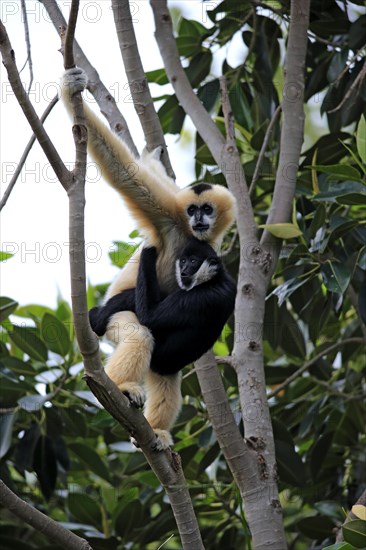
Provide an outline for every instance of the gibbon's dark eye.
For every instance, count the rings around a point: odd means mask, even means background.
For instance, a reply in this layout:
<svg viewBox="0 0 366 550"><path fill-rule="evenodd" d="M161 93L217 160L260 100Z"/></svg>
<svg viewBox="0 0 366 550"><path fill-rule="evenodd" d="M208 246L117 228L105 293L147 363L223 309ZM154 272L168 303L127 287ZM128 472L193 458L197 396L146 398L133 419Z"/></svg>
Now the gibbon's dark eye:
<svg viewBox="0 0 366 550"><path fill-rule="evenodd" d="M209 262L210 266L217 266L218 264L218 260L214 258L211 258Z"/></svg>
<svg viewBox="0 0 366 550"><path fill-rule="evenodd" d="M190 260L191 264L193 264L197 263L197 260L195 258L191 258Z"/></svg>
<svg viewBox="0 0 366 550"><path fill-rule="evenodd" d="M187 208L187 212L189 216L193 216L196 210L197 210L197 206L193 205L191 205Z"/></svg>
<svg viewBox="0 0 366 550"><path fill-rule="evenodd" d="M180 261L180 264L183 265L186 263L186 259L182 258Z"/></svg>
<svg viewBox="0 0 366 550"><path fill-rule="evenodd" d="M209 205L209 204L204 204L202 207L202 211L203 209L204 213L209 215L212 214L213 210L212 206Z"/></svg>

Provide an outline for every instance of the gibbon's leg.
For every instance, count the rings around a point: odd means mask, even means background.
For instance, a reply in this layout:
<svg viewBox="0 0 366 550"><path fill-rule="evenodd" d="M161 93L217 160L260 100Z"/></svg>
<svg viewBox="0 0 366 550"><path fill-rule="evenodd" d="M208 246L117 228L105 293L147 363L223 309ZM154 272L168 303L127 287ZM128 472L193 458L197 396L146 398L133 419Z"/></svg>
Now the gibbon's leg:
<svg viewBox="0 0 366 550"><path fill-rule="evenodd" d="M181 391L181 373L164 376L160 375L149 369L145 377L146 401L144 411L144 415L158 437L161 444L159 450L165 449L174 444L170 432L180 411L182 402Z"/></svg>
<svg viewBox="0 0 366 550"><path fill-rule="evenodd" d="M123 393L138 407L142 407L145 401L145 394L142 383L149 369L154 342L151 332L145 327L139 324L138 320L134 313L128 311L116 313L112 316L107 328L106 337L118 345L107 361L105 370L107 374Z"/></svg>

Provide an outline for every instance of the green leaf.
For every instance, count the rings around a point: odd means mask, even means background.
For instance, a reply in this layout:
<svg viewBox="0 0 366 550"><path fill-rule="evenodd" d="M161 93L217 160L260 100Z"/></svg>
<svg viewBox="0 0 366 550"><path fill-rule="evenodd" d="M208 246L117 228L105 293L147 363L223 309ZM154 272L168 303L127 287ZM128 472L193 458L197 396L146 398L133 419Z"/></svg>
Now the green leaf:
<svg viewBox="0 0 366 550"><path fill-rule="evenodd" d="M366 164L366 121L365 116L362 116L359 122L357 130L356 139L358 153L364 163Z"/></svg>
<svg viewBox="0 0 366 550"><path fill-rule="evenodd" d="M366 195L365 186L359 182L349 180L339 183L331 183L327 191L323 191L312 198L316 201L323 201L336 202L339 197L342 197L344 200L345 195L361 195L364 202L366 199Z"/></svg>
<svg viewBox="0 0 366 550"><path fill-rule="evenodd" d="M160 85L164 85L169 83L169 80L166 74L166 72L164 68L163 69L159 69L151 71L145 73L146 79L147 77L148 82L151 82L156 83Z"/></svg>
<svg viewBox="0 0 366 550"><path fill-rule="evenodd" d="M110 473L106 464L98 454L95 450L88 446L81 443L71 443L68 447L86 466L89 469L100 477L110 482Z"/></svg>
<svg viewBox="0 0 366 550"><path fill-rule="evenodd" d="M48 436L41 435L38 439L35 449L33 459L33 467L37 475L43 495L48 501L50 498L55 488L57 476L57 463L53 443L50 437Z"/></svg>
<svg viewBox="0 0 366 550"><path fill-rule="evenodd" d="M53 310L49 307L36 304L30 304L20 307L16 310L16 315L23 318L37 318L41 319L43 315L47 312L48 313L53 314Z"/></svg>
<svg viewBox="0 0 366 550"><path fill-rule="evenodd" d="M135 252L139 245L124 242L120 241L114 241L114 245L118 249L109 252L109 256L113 264L120 268L124 267L129 260L134 261L132 258L133 253Z"/></svg>
<svg viewBox="0 0 366 550"><path fill-rule="evenodd" d="M354 546L351 545L345 542L340 542L342 543L337 543L333 545L325 547L323 550L355 550Z"/></svg>
<svg viewBox="0 0 366 550"><path fill-rule="evenodd" d="M73 515L79 522L89 524L95 526L100 529L102 524L101 510L97 502L89 496L85 494L70 492L68 496L68 506L70 511Z"/></svg>
<svg viewBox="0 0 366 550"><path fill-rule="evenodd" d="M366 521L359 519L356 520L350 521L342 526L342 530L345 541L353 545L357 548L366 548Z"/></svg>
<svg viewBox="0 0 366 550"><path fill-rule="evenodd" d="M143 507L140 501L136 499L128 503L128 506L123 507L123 510L118 514L116 516L114 520L114 526L117 534L123 537L131 532L135 528L139 527L144 524L144 520Z"/></svg>
<svg viewBox="0 0 366 550"><path fill-rule="evenodd" d="M10 338L17 347L34 359L43 362L47 361L48 353L46 347L40 338L35 334L33 329L26 327L13 326L13 331L9 335Z"/></svg>
<svg viewBox="0 0 366 550"><path fill-rule="evenodd" d="M323 540L329 537L333 534L334 527L334 523L328 518L323 516L312 516L300 520L297 524L299 531L306 536L311 539L316 540Z"/></svg>
<svg viewBox="0 0 366 550"><path fill-rule="evenodd" d="M187 35L185 36L177 36L176 41L179 55L185 57L189 57L201 51L201 38L198 36Z"/></svg>
<svg viewBox="0 0 366 550"><path fill-rule="evenodd" d="M321 267L321 271L324 283L327 289L331 292L335 292L339 294L343 294L347 289L352 275L349 269L345 264L341 263L333 262L329 261Z"/></svg>
<svg viewBox="0 0 366 550"><path fill-rule="evenodd" d="M290 239L302 235L301 231L298 227L291 223L279 223L275 224L265 224L259 225L260 228L264 228L276 237L283 239Z"/></svg>
<svg viewBox="0 0 366 550"><path fill-rule="evenodd" d="M348 193L350 194L341 195L336 198L336 202L339 204L346 205L360 205L364 206L366 203L366 193L362 194L356 193Z"/></svg>
<svg viewBox="0 0 366 550"><path fill-rule="evenodd" d="M41 335L43 340L47 345L48 349L64 357L69 351L71 343L67 329L59 319L50 313L45 313L42 319L41 326Z"/></svg>
<svg viewBox="0 0 366 550"><path fill-rule="evenodd" d="M326 458L333 441L334 434L333 432L329 432L324 435L318 438L313 446L311 451L310 464L310 469L313 479L319 479L321 472L323 464Z"/></svg>
<svg viewBox="0 0 366 550"><path fill-rule="evenodd" d="M198 87L203 80L207 77L210 71L212 60L212 53L208 51L203 51L205 52L200 52L193 57L189 65L185 70L187 76L193 88Z"/></svg>
<svg viewBox="0 0 366 550"><path fill-rule="evenodd" d="M0 297L0 322L1 322L7 318L15 311L18 305L18 303L12 299L7 297Z"/></svg>
<svg viewBox="0 0 366 550"><path fill-rule="evenodd" d="M337 164L333 165L315 165L311 167L311 168L323 173L331 175L342 180L347 180L356 181L364 183L361 177L359 171L355 167L343 164Z"/></svg>
<svg viewBox="0 0 366 550"><path fill-rule="evenodd" d="M0 252L0 262L5 261L14 256L14 254L1 251Z"/></svg>
<svg viewBox="0 0 366 550"><path fill-rule="evenodd" d="M1 436L0 441L0 458L4 457L8 451L11 445L12 435L12 431L14 423L16 416L13 411L0 415L0 432Z"/></svg>
<svg viewBox="0 0 366 550"><path fill-rule="evenodd" d="M159 108L158 114L162 127L164 133L179 134L182 128L185 117L185 112L179 104L176 96L173 95L167 99L167 101Z"/></svg>

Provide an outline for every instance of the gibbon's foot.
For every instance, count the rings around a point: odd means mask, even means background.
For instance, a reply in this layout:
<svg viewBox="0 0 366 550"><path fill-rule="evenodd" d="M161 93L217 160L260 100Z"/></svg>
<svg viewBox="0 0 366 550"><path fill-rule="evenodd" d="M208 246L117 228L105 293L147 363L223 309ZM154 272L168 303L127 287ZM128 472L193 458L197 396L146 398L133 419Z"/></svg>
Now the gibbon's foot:
<svg viewBox="0 0 366 550"><path fill-rule="evenodd" d="M134 406L138 408L142 408L145 402L146 398L144 390L142 387L135 383L130 382L126 382L118 386L120 390L129 400Z"/></svg>
<svg viewBox="0 0 366 550"><path fill-rule="evenodd" d="M154 432L157 438L156 445L156 450L159 451L165 450L173 445L173 440L171 435L169 431L165 430L158 429L154 429Z"/></svg>
<svg viewBox="0 0 366 550"><path fill-rule="evenodd" d="M169 431L157 429L154 431L156 438L156 442L154 446L153 450L159 452L165 450L173 445L173 440L171 435ZM138 443L134 437L130 438L131 443L135 446L137 450L142 451Z"/></svg>
<svg viewBox="0 0 366 550"><path fill-rule="evenodd" d="M70 95L71 96L78 92L82 92L86 87L88 82L88 78L84 70L78 67L74 67L65 71L62 78L62 82L63 86L67 89Z"/></svg>

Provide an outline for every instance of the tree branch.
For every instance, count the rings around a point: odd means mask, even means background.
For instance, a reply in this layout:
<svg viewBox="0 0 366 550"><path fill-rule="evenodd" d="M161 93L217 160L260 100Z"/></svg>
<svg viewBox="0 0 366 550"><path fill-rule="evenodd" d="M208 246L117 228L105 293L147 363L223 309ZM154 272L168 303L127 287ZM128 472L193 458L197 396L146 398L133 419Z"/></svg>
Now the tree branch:
<svg viewBox="0 0 366 550"><path fill-rule="evenodd" d="M323 357L327 355L335 350L344 346L345 345L353 343L356 344L364 344L364 339L355 337L356 338L349 338L335 343L323 350L303 365L297 370L281 384L277 386L274 390L267 394L268 399L269 399L275 396L288 386L292 382L298 378L313 365Z"/></svg>
<svg viewBox="0 0 366 550"><path fill-rule="evenodd" d="M0 20L0 50L12 89L38 141L63 187L67 190L70 183L70 173L67 169L44 128L22 84L15 62L15 56L12 48L5 28Z"/></svg>
<svg viewBox="0 0 366 550"><path fill-rule="evenodd" d="M291 219L292 205L294 199L299 162L303 140L304 114L303 102L304 98L304 72L307 44L307 35L309 20L310 0L292 0L291 5L284 87L283 91L282 106L283 120L281 133L279 165L277 171L272 203L270 209L267 224L287 222ZM280 248L280 241L272 236L268 231L264 231L261 241L262 245L266 247L272 246L274 256L277 260Z"/></svg>
<svg viewBox="0 0 366 550"><path fill-rule="evenodd" d="M168 154L164 136L158 115L155 110L148 83L143 67L136 40L132 19L129 0L112 0L112 7L119 44L134 106L142 127L146 141L148 151L152 151L158 147L163 147L163 153L161 159L169 176L175 180L175 177Z"/></svg>
<svg viewBox="0 0 366 550"><path fill-rule="evenodd" d="M35 133L33 133L18 163L15 171L7 188L4 193L2 198L0 202L0 212L7 202L20 174L28 156L36 139ZM57 95L56 95L46 109L40 118L40 122L43 124L55 105L59 99Z"/></svg>
<svg viewBox="0 0 366 550"><path fill-rule="evenodd" d="M195 368L204 400L207 408L209 418L213 427L223 453L245 504L246 495L253 494L256 488L255 485L256 476L255 463L250 457L251 451L247 448L241 435L228 401L227 395L212 350L195 362Z"/></svg>
<svg viewBox="0 0 366 550"><path fill-rule="evenodd" d="M264 158L267 147L272 134L273 129L280 115L281 111L281 103L274 112L265 134L265 136L262 145L255 168L252 179L249 189L249 194L252 198L255 188L260 172L261 168Z"/></svg>
<svg viewBox="0 0 366 550"><path fill-rule="evenodd" d="M111 128L126 144L137 159L139 155L130 133L125 119L119 110L113 97L110 92L101 81L98 73L88 60L78 43L74 40L74 52L76 64L85 70L88 77L88 89L95 99L100 109L101 113L105 116ZM61 27L66 27L66 22L55 0L38 0L45 8L58 33Z"/></svg>
<svg viewBox="0 0 366 550"><path fill-rule="evenodd" d="M31 52L31 47L29 35L29 29L27 13L26 7L25 0L21 0L21 8L23 20L24 21L25 39L27 51L27 58L25 63L23 67L19 72L21 73L23 69L26 66L27 62L29 66L30 80L28 88L28 94L30 90L33 82L34 75L33 77L33 66Z"/></svg>
<svg viewBox="0 0 366 550"><path fill-rule="evenodd" d="M0 500L9 511L44 535L49 539L66 548L72 550L92 550L92 548L86 540L81 538L62 526L61 524L55 521L27 503L12 492L1 479L0 481Z"/></svg>

